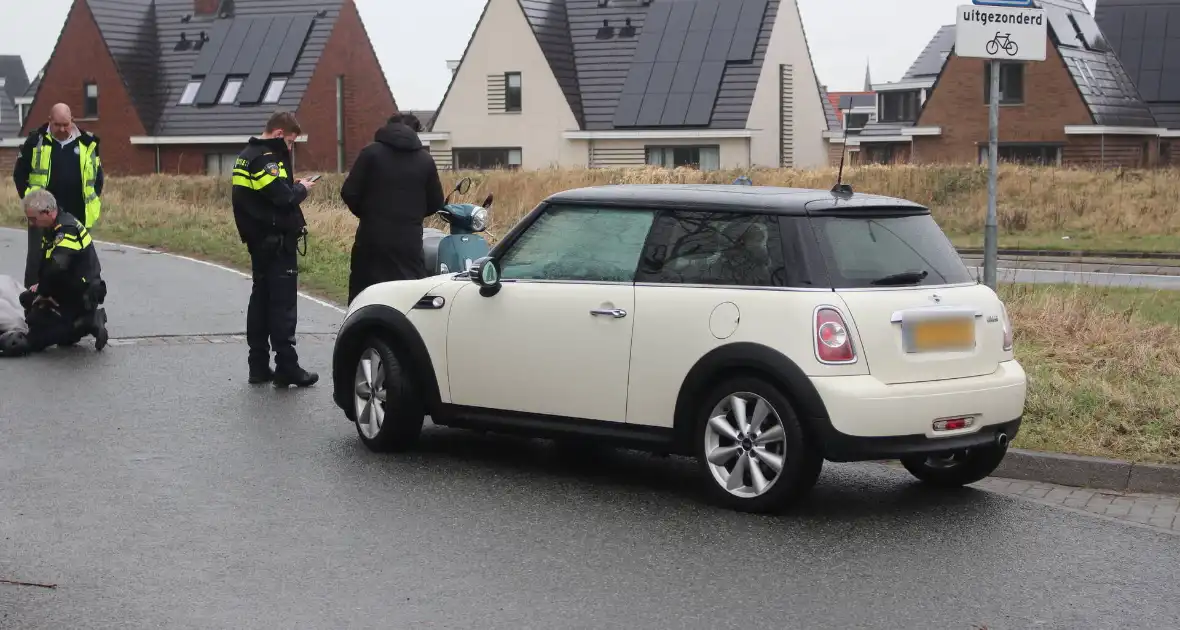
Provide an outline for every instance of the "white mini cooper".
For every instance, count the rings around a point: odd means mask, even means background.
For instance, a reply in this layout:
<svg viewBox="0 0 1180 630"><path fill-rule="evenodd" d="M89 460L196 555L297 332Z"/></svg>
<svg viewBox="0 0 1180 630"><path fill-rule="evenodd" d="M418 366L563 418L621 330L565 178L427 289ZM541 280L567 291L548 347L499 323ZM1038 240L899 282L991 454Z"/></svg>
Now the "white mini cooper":
<svg viewBox="0 0 1180 630"><path fill-rule="evenodd" d="M845 187L830 191L718 185L628 185L577 189L549 196L468 272L372 286L355 299L339 332L333 356L333 396L369 448L381 451L410 448L429 414L434 424L557 439L598 440L659 453L694 456L707 492L730 508L758 512L778 510L803 496L815 483L823 462L899 459L915 477L938 486L957 486L981 480L997 467L1020 426L1026 395L1026 374L1013 356L1013 331L1005 307L992 290L976 281L925 207L905 200L853 193Z"/></svg>

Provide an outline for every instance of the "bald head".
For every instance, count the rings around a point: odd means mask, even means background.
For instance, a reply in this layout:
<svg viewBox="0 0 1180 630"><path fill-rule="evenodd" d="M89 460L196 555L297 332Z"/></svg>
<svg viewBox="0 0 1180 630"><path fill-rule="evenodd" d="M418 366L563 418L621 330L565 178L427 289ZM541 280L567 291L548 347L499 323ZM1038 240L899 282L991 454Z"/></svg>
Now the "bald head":
<svg viewBox="0 0 1180 630"><path fill-rule="evenodd" d="M52 135L59 140L67 140L73 132L73 122L72 113L69 107L63 103L57 103L51 108L49 118L49 125Z"/></svg>

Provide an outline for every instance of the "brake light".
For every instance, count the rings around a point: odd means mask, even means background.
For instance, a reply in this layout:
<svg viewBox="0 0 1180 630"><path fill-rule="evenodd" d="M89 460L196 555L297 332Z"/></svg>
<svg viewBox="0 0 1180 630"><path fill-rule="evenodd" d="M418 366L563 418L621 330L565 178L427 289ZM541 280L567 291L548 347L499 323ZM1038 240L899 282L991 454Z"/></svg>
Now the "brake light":
<svg viewBox="0 0 1180 630"><path fill-rule="evenodd" d="M1013 350L1014 344L1014 332L1012 323L1005 306L1001 302L1001 306L1003 329L1003 351L1009 351Z"/></svg>
<svg viewBox="0 0 1180 630"><path fill-rule="evenodd" d="M832 307L822 307L816 310L815 319L815 346L817 359L824 363L851 363L857 359L847 327L839 311Z"/></svg>

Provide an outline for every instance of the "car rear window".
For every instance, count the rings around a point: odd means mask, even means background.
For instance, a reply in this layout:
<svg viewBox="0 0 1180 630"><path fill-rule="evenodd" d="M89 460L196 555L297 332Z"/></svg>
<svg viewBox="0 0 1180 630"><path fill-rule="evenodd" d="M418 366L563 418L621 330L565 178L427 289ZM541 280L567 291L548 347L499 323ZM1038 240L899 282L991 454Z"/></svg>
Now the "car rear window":
<svg viewBox="0 0 1180 630"><path fill-rule="evenodd" d="M968 283L976 281L948 239L930 215L902 216L866 216L812 217L811 223L827 265L831 283L834 288L877 288Z"/></svg>

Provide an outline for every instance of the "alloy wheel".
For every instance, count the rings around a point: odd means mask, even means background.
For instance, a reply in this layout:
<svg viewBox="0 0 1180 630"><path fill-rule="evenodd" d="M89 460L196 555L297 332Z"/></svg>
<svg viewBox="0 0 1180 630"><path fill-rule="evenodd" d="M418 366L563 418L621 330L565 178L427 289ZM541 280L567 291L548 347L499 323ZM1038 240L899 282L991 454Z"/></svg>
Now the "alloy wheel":
<svg viewBox="0 0 1180 630"><path fill-rule="evenodd" d="M787 435L779 414L765 398L753 393L741 392L724 397L712 410L705 431L705 457L716 483L734 496L746 499L758 497L770 490L778 480L783 470L786 455Z"/></svg>
<svg viewBox="0 0 1180 630"><path fill-rule="evenodd" d="M373 439L379 434L384 423L386 413L387 393L385 382L385 366L378 351L369 347L364 351L358 363L354 383L354 406L358 427L365 438Z"/></svg>

